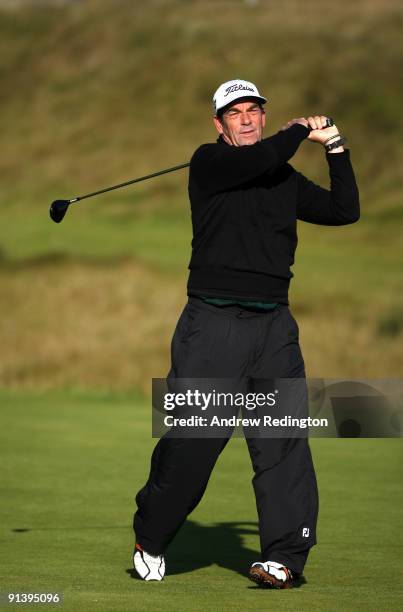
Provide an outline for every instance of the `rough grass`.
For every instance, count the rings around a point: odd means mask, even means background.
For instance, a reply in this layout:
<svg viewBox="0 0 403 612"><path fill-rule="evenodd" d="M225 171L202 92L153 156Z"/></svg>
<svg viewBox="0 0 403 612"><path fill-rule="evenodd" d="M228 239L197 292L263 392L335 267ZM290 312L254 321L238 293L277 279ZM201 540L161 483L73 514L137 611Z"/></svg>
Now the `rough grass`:
<svg viewBox="0 0 403 612"><path fill-rule="evenodd" d="M188 160L196 146L215 137L209 116L211 93L220 81L238 74L256 81L268 99L269 134L278 130L290 117L322 111L333 117L347 136L360 190L363 214L360 223L346 229L302 227L290 303L298 319L308 373L314 376L400 376L402 371L403 285L401 174L402 127L397 120L402 105L401 66L402 3L365 0L324 5L319 2L221 2L187 2L160 0L143 3L102 1L18 3L0 6L0 85L2 149L0 160L0 223L3 229L0 241L0 282L3 298L0 303L0 384L10 386L134 388L148 389L150 376L164 376L169 364L169 343L178 314L185 300L186 266L189 260L191 235L185 170L83 202L71 209L61 226L50 222L47 211L51 200L79 194ZM328 185L326 164L321 148L305 142L292 163L315 181Z"/></svg>
<svg viewBox="0 0 403 612"><path fill-rule="evenodd" d="M399 531L402 501L402 440L313 440L311 444L317 472L321 502L317 545L311 553L305 572L305 584L294 591L272 592L258 589L244 577L249 564L258 558L259 547L253 492L250 482L252 471L244 439L235 439L230 442L217 463L205 496L167 552L167 578L162 584L147 584L132 578L131 569L132 532L131 525L135 494L144 483L149 467L150 453L155 441L151 440L149 406L137 395L58 393L44 394L12 393L2 391L0 395L3 425L0 434L2 454L2 502L0 519L2 590L44 592L62 591L64 595L63 610L144 611L152 609L187 612L191 610L259 610L264 609L312 611L351 610L373 611L401 609L402 585L399 569L401 561L401 535Z"/></svg>
<svg viewBox="0 0 403 612"><path fill-rule="evenodd" d="M4 385L23 386L77 386L109 388L138 387L149 391L152 377L165 377L169 355L169 338L175 319L178 315L184 291L177 280L171 282L157 270L129 260L117 260L106 265L98 262L89 263L60 261L55 263L44 263L2 274L2 284L8 295L6 310L12 305L13 315L11 319L4 313L0 332L3 339L1 373L1 380Z"/></svg>
<svg viewBox="0 0 403 612"><path fill-rule="evenodd" d="M70 258L57 257L16 264L5 261L0 271L0 282L7 299L0 302L0 321L1 351L0 384L4 386L41 388L70 387L129 389L137 387L149 393L151 377L164 377L169 369L169 345L176 321L185 301L186 285L185 260L182 273L147 262L147 249L138 259L118 257L106 259ZM355 243L346 239L341 251L339 243L322 245L314 233L315 247L310 247L310 233L303 238L295 281L291 294L291 307L299 322L301 343L309 376L317 377L387 378L400 376L403 364L402 350L403 312L399 305L403 297L400 269L393 253L374 264L371 248L362 243L359 257L353 258ZM175 266L182 261L174 259Z"/></svg>
<svg viewBox="0 0 403 612"><path fill-rule="evenodd" d="M396 205L403 174L398 161L401 155L402 129L398 121L401 105L402 5L399 1L364 0L323 5L320 1L248 2L241 1L216 3L200 1L159 0L143 3L126 1L95 0L87 2L44 3L18 10L0 10L0 49L3 64L0 72L2 152L0 168L3 177L0 192L7 205L31 206L38 212L48 199L82 193L188 159L198 144L214 138L210 114L211 93L222 80L238 75L255 80L268 98L269 133L277 131L289 118L323 111L334 118L353 149L362 192L369 207L381 208L386 192L393 194ZM324 178L319 148L306 146L298 156L298 164L314 179Z"/></svg>

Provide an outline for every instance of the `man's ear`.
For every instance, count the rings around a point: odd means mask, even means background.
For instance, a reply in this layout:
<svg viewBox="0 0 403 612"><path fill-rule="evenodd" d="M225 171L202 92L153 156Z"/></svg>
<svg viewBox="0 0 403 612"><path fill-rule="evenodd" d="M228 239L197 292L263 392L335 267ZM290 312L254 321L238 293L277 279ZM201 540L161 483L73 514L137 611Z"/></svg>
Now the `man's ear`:
<svg viewBox="0 0 403 612"><path fill-rule="evenodd" d="M213 116L213 121L216 129L219 134L223 134L224 131L223 126L220 119L216 116Z"/></svg>
<svg viewBox="0 0 403 612"><path fill-rule="evenodd" d="M266 113L263 107L262 110L262 127L264 128L266 124Z"/></svg>

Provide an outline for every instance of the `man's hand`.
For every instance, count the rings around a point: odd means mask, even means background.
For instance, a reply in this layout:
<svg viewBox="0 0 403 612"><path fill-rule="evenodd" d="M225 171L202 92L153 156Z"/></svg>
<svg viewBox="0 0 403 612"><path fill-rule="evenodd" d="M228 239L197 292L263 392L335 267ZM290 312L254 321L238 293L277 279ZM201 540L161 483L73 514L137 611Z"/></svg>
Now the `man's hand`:
<svg viewBox="0 0 403 612"><path fill-rule="evenodd" d="M332 137L336 137L340 135L337 126L335 125L325 128L327 117L325 116L309 116L308 119L302 118L295 118L280 129L285 130L297 123L311 128L311 131L308 136L307 139L313 142L317 142L324 145L326 141ZM343 147L341 146L333 150L334 153L344 151ZM328 144L332 143L331 139Z"/></svg>
<svg viewBox="0 0 403 612"><path fill-rule="evenodd" d="M336 136L340 133L335 125L325 128L327 117L325 116L311 116L307 118L295 118L290 121L280 129L285 130L297 123L311 128L312 131L309 134L307 138L314 142L318 142L322 144L332 136Z"/></svg>
<svg viewBox="0 0 403 612"><path fill-rule="evenodd" d="M327 116L310 116L307 120L308 125L313 129L308 136L308 140L322 144L327 140L333 136L337 136L339 133L337 126L335 125L325 128Z"/></svg>

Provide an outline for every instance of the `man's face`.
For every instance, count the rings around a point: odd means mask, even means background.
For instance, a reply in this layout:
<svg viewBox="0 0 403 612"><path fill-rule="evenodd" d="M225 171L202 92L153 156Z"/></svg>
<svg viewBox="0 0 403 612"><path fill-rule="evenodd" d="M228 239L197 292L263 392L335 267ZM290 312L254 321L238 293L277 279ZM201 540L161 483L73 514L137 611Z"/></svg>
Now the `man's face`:
<svg viewBox="0 0 403 612"><path fill-rule="evenodd" d="M247 101L236 102L225 111L221 118L215 117L213 119L216 128L219 134L221 134L226 142L231 145L236 146L250 145L254 144L262 139L263 128L265 127L265 113L263 109L257 101L251 100Z"/></svg>

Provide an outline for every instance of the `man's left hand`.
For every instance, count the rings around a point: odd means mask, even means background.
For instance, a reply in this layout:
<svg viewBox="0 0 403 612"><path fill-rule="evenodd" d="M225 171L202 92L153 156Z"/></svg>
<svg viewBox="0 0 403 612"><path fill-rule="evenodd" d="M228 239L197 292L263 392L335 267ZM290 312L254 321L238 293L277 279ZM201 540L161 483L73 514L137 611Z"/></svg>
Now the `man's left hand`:
<svg viewBox="0 0 403 612"><path fill-rule="evenodd" d="M337 126L335 125L325 128L327 117L325 116L309 116L307 120L312 130L306 139L323 144L328 139L332 136L338 135L339 133Z"/></svg>

